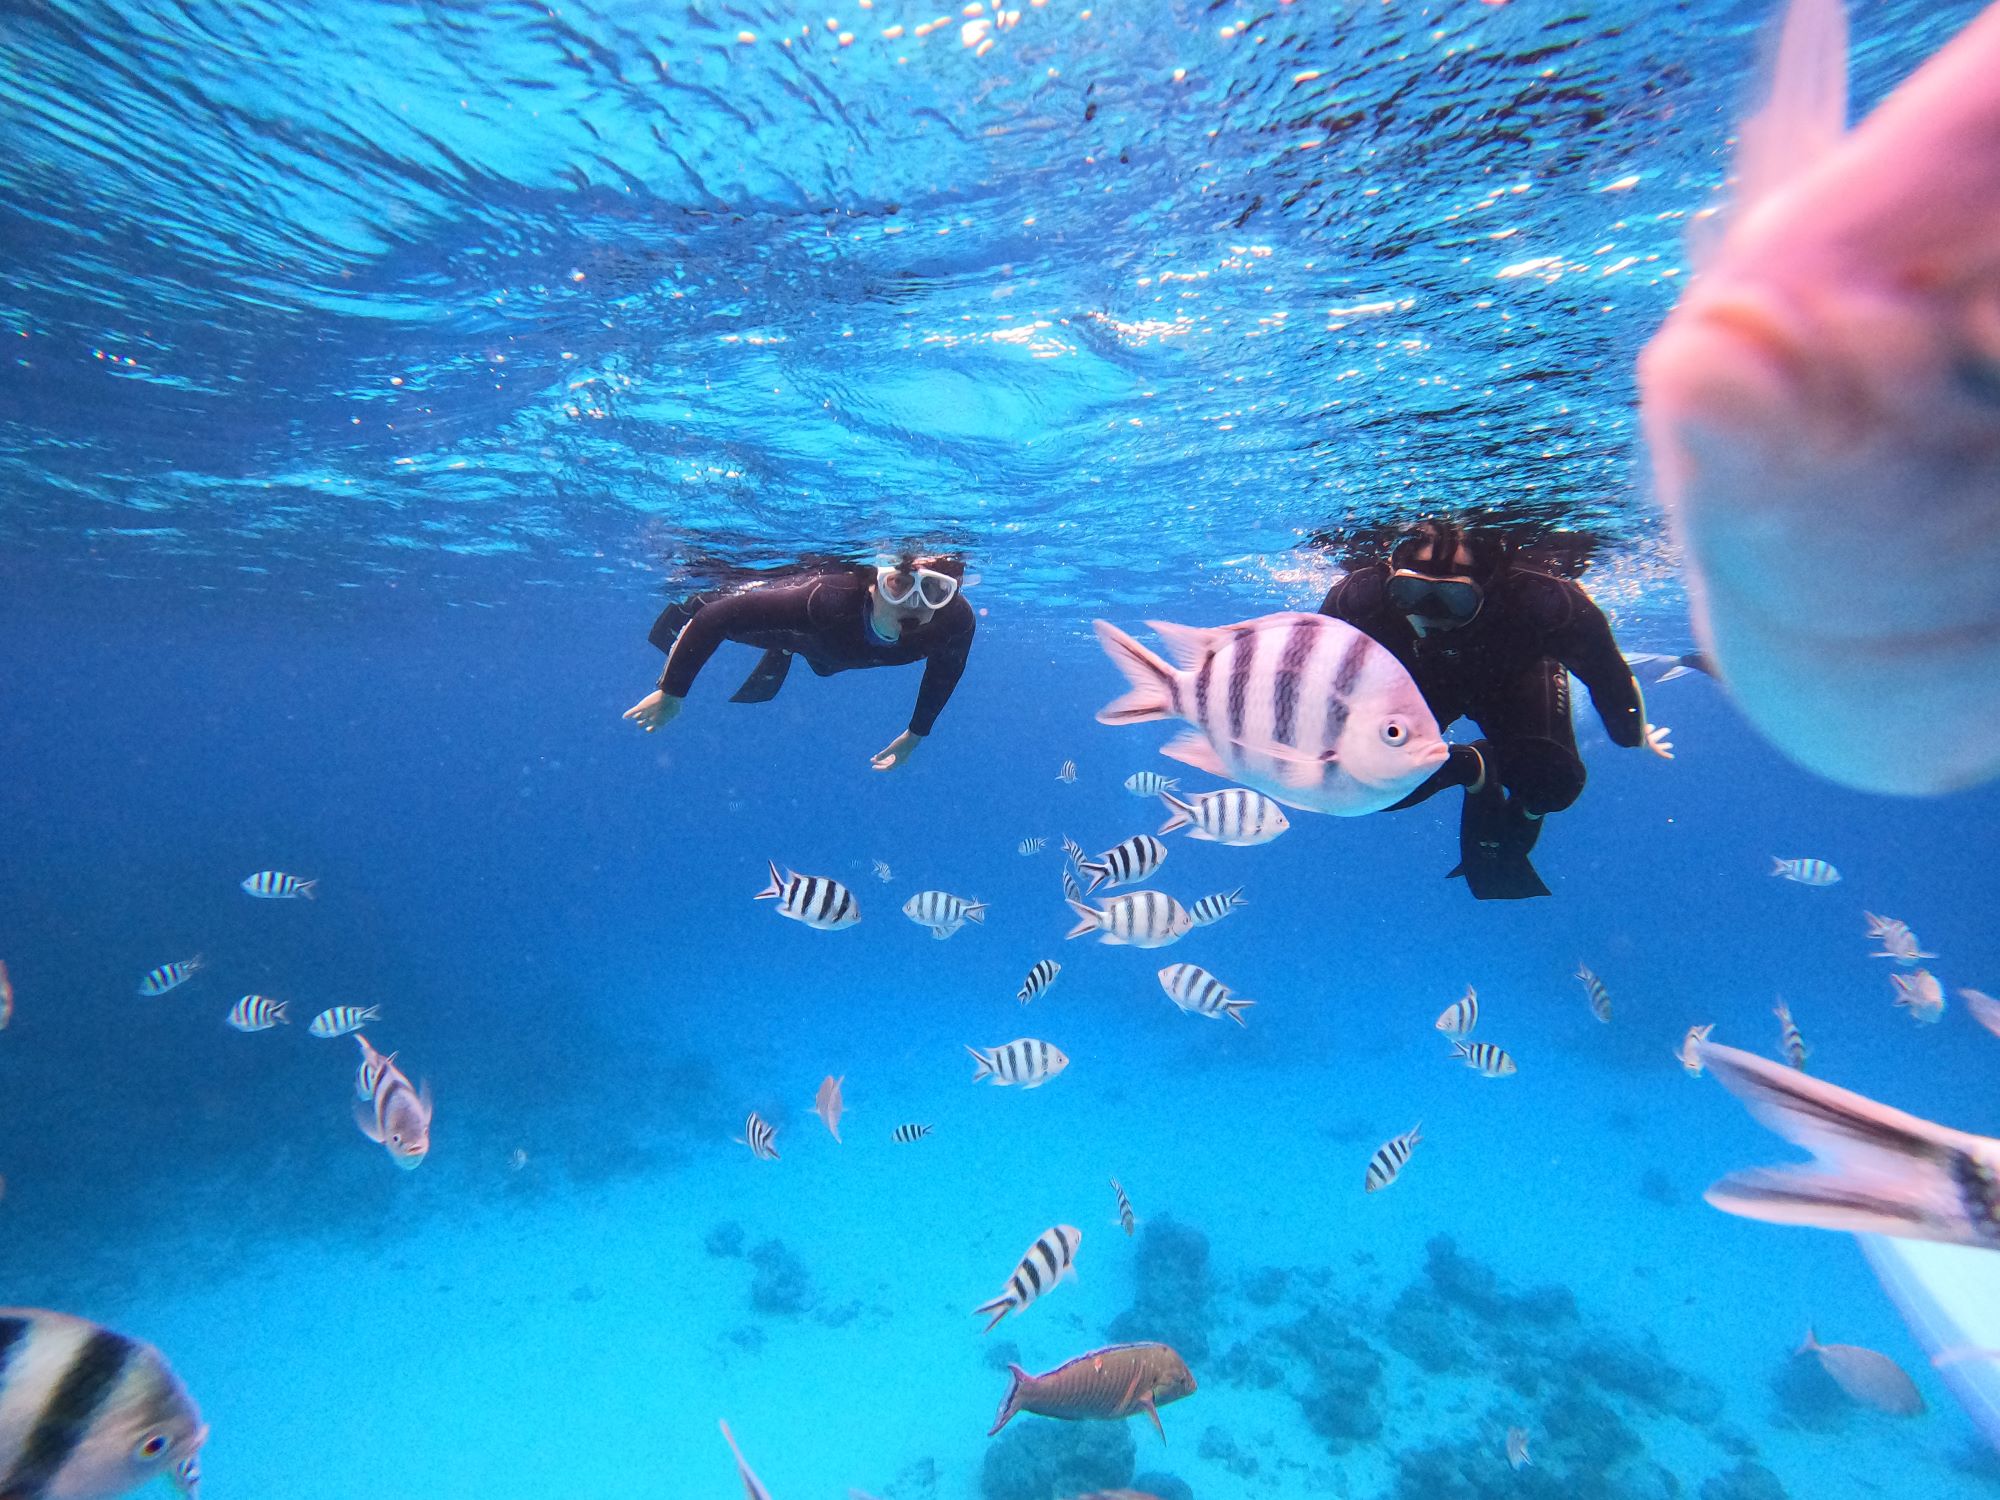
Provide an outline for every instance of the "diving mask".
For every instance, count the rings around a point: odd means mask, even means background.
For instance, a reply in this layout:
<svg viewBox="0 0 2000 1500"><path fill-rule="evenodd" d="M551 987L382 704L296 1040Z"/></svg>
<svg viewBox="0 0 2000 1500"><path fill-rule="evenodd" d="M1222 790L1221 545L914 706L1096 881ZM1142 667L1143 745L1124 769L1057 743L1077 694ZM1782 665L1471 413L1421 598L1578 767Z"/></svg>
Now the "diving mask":
<svg viewBox="0 0 2000 1500"><path fill-rule="evenodd" d="M924 608L934 611L944 608L956 595L960 585L957 579L941 571L919 565L915 566L878 567L876 585L883 600L891 606L899 608Z"/></svg>
<svg viewBox="0 0 2000 1500"><path fill-rule="evenodd" d="M1439 578L1405 569L1396 569L1390 576L1387 585L1389 599L1399 614L1421 618L1434 628L1449 629L1469 623L1478 613L1484 600L1484 589L1469 577L1459 576Z"/></svg>

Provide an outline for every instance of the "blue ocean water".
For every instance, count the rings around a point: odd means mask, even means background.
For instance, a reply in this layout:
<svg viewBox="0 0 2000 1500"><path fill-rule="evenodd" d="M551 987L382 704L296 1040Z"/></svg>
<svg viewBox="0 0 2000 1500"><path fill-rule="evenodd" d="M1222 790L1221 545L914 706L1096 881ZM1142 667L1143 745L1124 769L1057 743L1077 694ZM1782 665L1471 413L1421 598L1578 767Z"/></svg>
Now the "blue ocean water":
<svg viewBox="0 0 2000 1500"><path fill-rule="evenodd" d="M1678 759L1615 750L1578 700L1591 785L1536 851L1552 900L1478 904L1454 881L1456 797L1363 820L1312 817L1252 850L1174 839L1157 884L1184 899L1242 886L1245 908L1158 954L1063 940L1058 839L1100 850L1161 820L1120 783L1143 768L1215 785L1156 754L1168 732L1093 721L1122 686L1089 621L1220 623L1319 603L1343 545L1441 509L1564 542L1629 649L1686 650L1685 598L1637 452L1630 367L1687 273L1682 234L1721 185L1764 6L1031 3L940 12L903 5L184 4L0 9L0 337L0 948L18 997L0 1048L0 1300L89 1316L160 1345L211 1422L204 1494L335 1500L384 1484L446 1499L735 1495L722 1418L779 1500L1062 1500L1097 1487L1216 1497L1979 1497L2000 1473L1846 1237L1725 1218L1700 1198L1719 1174L1789 1153L1670 1053L1689 1024L1770 1055L1783 995L1826 1077L1965 1130L1998 1129L1988 1038L1962 1011L1913 1025L1864 939L1863 909L1908 920L1950 987L2000 987L1992 837L2000 791L1905 802L1844 793L1788 765L1697 675L1648 693ZM794 678L772 704L725 704L751 653L725 646L674 723L649 737L619 719L659 672L645 631L665 599L742 571L919 543L965 550L980 626L968 671L931 740L892 775L867 766L907 718L915 669ZM1149 1425L991 1424L1010 1358L1036 1371L1123 1336L1175 1342L1200 1388ZM403 1174L350 1120L351 1044L222 1024L242 993L383 1008L368 1034L438 1099L431 1156ZM1980 7L1856 5L1857 102L1874 100ZM1795 1348L1807 1328L1897 1358L1931 1406L1908 1421L1856 1409ZM982 1338L973 1316L1039 1231L1079 1226L1078 1278ZM865 914L852 932L814 933L754 900L769 862L846 881ZM1453 1064L1431 1021L1471 983L1520 1074L1489 1082ZM1073 1062L1037 1091L973 1087L964 1046L1043 1037ZM1242 1028L1178 1013L1153 975L1186 959L1258 1002ZM938 943L897 908L931 886L990 902L988 919ZM1421 1120L1424 1143L1390 1191L1362 1193L1370 1153ZM318 879L316 901L254 902L237 882L267 867ZM1846 878L1817 890L1769 877L1771 855L1823 857ZM149 968L200 953L207 967L162 999L133 993ZM846 1079L841 1145L811 1112L825 1075ZM779 1127L775 1164L732 1142L752 1109ZM1038 958L1065 968L1026 1010L1013 996ZM1610 987L1613 1023L1589 1015L1578 963ZM1529 1429L1535 1468L1507 1467L1508 1427ZM1109 1178L1131 1194L1139 1234L1119 1230Z"/></svg>

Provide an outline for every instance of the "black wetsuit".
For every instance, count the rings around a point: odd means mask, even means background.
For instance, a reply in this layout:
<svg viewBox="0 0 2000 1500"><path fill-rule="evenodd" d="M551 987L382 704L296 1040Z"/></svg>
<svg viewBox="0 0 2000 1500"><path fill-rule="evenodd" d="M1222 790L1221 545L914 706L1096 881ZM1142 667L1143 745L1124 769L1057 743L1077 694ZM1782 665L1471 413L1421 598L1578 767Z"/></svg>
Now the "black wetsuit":
<svg viewBox="0 0 2000 1500"><path fill-rule="evenodd" d="M1453 785L1470 786L1484 773L1479 796L1468 793L1459 870L1481 899L1547 893L1526 861L1544 814L1568 809L1581 793L1587 778L1571 724L1568 672L1583 681L1613 743L1630 748L1644 743L1646 723L1640 690L1601 611L1578 585L1550 575L1506 566L1488 589L1480 612L1465 626L1420 636L1387 596L1388 563L1361 565L1331 588L1319 612L1352 623L1389 649L1411 674L1442 729L1464 716L1475 720L1485 738L1473 747L1455 746L1451 759L1396 807L1412 806ZM1481 870L1496 859L1505 869Z"/></svg>
<svg viewBox="0 0 2000 1500"><path fill-rule="evenodd" d="M960 593L922 625L906 619L896 640L884 641L871 623L873 570L825 572L721 595L705 595L670 606L656 621L648 639L669 656L658 687L673 698L685 697L699 672L724 639L763 648L765 656L732 701L765 701L777 694L793 655L801 656L821 676L854 669L926 662L909 731L926 737L962 675L976 626L976 615Z"/></svg>

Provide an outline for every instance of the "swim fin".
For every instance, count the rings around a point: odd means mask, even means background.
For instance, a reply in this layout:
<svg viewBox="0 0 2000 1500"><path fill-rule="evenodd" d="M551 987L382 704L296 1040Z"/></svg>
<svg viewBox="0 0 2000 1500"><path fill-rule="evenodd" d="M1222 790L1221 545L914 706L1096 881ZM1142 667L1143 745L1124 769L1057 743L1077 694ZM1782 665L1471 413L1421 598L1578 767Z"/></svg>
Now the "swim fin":
<svg viewBox="0 0 2000 1500"><path fill-rule="evenodd" d="M775 698L784 684L792 659L792 652L774 648L764 652L757 665L729 701L737 703L762 703Z"/></svg>
<svg viewBox="0 0 2000 1500"><path fill-rule="evenodd" d="M1527 857L1540 836L1542 819L1532 817L1498 785L1490 781L1479 791L1466 793L1462 810L1460 834L1461 860L1446 878L1463 878L1475 900L1527 899L1551 894Z"/></svg>

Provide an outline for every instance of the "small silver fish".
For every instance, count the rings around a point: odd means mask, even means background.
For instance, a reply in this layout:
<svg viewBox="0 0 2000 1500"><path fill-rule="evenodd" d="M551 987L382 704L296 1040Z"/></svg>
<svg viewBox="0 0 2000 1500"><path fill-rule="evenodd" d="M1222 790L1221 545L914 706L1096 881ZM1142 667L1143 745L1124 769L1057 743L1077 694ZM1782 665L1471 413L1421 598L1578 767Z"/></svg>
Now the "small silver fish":
<svg viewBox="0 0 2000 1500"><path fill-rule="evenodd" d="M270 1029L281 1024L289 1024L288 1003L257 994L246 994L230 1009L225 1022L240 1032L250 1033Z"/></svg>
<svg viewBox="0 0 2000 1500"><path fill-rule="evenodd" d="M275 870L264 870L244 879L239 886L250 896L266 899L315 899L316 879L304 879Z"/></svg>
<svg viewBox="0 0 2000 1500"><path fill-rule="evenodd" d="M1506 1442L1506 1454L1511 1468L1517 1471L1532 1464L1528 1449L1529 1435L1526 1429L1519 1427L1511 1427L1508 1432Z"/></svg>
<svg viewBox="0 0 2000 1500"><path fill-rule="evenodd" d="M327 1009L315 1016L308 1029L310 1034L316 1038L329 1039L353 1033L369 1022L380 1018L380 1005L362 1007L347 1005Z"/></svg>
<svg viewBox="0 0 2000 1500"><path fill-rule="evenodd" d="M1367 1166L1364 1183L1366 1192L1373 1193L1387 1187L1394 1182L1409 1159L1415 1145L1421 1143L1420 1124L1385 1143L1372 1155Z"/></svg>
<svg viewBox="0 0 2000 1500"><path fill-rule="evenodd" d="M1996 1036L2000 1036L2000 1001L1981 991L1974 989L1961 988L1958 992L1960 998L1966 1003L1969 1012L1980 1025Z"/></svg>
<svg viewBox="0 0 2000 1500"><path fill-rule="evenodd" d="M204 960L199 954L190 959L161 965L148 972L138 987L138 994L148 997L162 996L185 983L204 967Z"/></svg>

